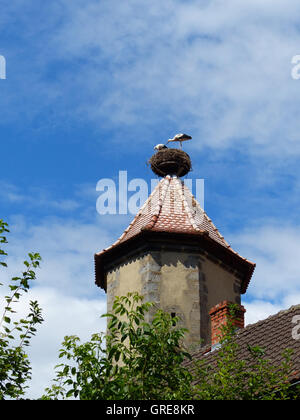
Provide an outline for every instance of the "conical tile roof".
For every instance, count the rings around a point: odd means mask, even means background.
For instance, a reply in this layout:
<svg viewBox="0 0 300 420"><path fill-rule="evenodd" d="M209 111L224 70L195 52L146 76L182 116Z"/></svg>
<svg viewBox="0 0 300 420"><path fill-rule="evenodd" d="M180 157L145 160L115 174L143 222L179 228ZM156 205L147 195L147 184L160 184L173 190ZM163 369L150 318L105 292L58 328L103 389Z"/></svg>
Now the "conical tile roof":
<svg viewBox="0 0 300 420"><path fill-rule="evenodd" d="M127 228L117 241L108 249L124 242L144 230L185 233L207 233L209 237L227 248L231 247L225 240L206 213L204 211L183 181L176 177L166 176L158 184Z"/></svg>
<svg viewBox="0 0 300 420"><path fill-rule="evenodd" d="M255 264L242 257L236 252L229 245L208 216L201 207L184 182L175 176L168 175L160 181L139 211L130 224L117 241L107 248L95 255L96 259L103 256L116 248L137 237L145 231L152 232L161 232L173 234L188 234L206 236L208 240L220 245L240 260L246 263L247 267L247 280L244 287L244 292L250 280ZM97 263L96 265L96 278L97 276Z"/></svg>

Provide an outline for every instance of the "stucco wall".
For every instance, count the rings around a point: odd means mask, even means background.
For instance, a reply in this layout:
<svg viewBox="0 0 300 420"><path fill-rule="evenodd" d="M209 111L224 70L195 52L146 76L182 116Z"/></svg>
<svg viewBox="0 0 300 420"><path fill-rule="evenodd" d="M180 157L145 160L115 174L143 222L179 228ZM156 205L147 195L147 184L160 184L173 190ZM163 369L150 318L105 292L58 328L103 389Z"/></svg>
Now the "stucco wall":
<svg viewBox="0 0 300 420"><path fill-rule="evenodd" d="M145 296L145 300L155 302L157 306L182 318L181 325L187 328L189 332L186 337L186 345L199 345L202 338L202 345L210 341L210 328L209 309L224 300L240 303L240 282L237 277L219 264L202 255L175 251L156 251L134 258L107 273L107 309L111 310L112 303L116 295L125 295L129 292L136 291Z"/></svg>

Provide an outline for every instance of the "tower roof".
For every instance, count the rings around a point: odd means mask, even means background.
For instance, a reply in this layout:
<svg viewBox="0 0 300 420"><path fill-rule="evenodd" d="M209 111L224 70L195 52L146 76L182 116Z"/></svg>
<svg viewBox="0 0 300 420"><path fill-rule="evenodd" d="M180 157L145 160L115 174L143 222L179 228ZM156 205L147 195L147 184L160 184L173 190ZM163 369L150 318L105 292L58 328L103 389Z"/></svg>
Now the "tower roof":
<svg viewBox="0 0 300 420"><path fill-rule="evenodd" d="M186 185L180 179L168 175L160 181L125 231L120 237L112 246L112 247L124 242L135 235L144 230L185 233L203 233L208 235L213 239L225 247L230 249L230 246L201 207Z"/></svg>
<svg viewBox="0 0 300 420"><path fill-rule="evenodd" d="M166 175L158 184L127 228L114 244L95 255L96 265L96 283L102 287L103 285L98 272L101 264L97 264L103 257L119 247L123 248L124 245L129 243L140 235L148 233L159 237L159 233L178 235L193 236L193 240L200 237L210 244L210 248L217 249L218 253L226 257L226 264L230 259L230 264L234 265L237 260L240 266L242 261L243 271L246 272L242 290L243 294L246 290L253 272L255 264L247 260L234 251L217 229L211 220L201 207L184 182L175 176Z"/></svg>

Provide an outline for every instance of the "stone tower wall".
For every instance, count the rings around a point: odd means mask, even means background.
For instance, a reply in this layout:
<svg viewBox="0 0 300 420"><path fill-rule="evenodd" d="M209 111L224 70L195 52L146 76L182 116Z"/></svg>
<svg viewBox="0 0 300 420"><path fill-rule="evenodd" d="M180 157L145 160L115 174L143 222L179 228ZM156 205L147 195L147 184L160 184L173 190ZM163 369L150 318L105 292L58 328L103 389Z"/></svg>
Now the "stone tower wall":
<svg viewBox="0 0 300 420"><path fill-rule="evenodd" d="M107 272L107 308L110 312L115 295L120 296L136 291L144 296L146 301L152 301L160 308L181 318L181 325L189 330L185 340L188 346L193 345L205 344L210 341L210 323L209 310L218 303L225 300L240 303L240 281L236 275L224 267L216 260L212 260L207 256L196 253L160 250L161 251L152 251L127 260L126 263L121 263Z"/></svg>

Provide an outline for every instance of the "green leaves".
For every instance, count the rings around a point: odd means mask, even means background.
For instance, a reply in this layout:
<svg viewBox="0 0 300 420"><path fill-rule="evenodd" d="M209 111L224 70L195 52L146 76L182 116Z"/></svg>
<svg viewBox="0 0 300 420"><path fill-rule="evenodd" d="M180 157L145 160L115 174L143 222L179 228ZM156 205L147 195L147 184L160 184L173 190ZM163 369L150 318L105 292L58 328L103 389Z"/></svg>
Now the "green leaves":
<svg viewBox="0 0 300 420"><path fill-rule="evenodd" d="M63 399L72 398L105 400L114 399L190 399L191 374L181 365L183 360L188 354L181 344L185 331L177 327L170 315L158 310L150 323L145 321L145 316L154 305L143 301L143 297L136 293L129 293L125 296L116 297L112 308L112 312L104 315L108 320L108 332L105 336L95 334L89 342L81 344L78 337L65 337L60 355L70 361L57 367L56 377L51 388L47 388L43 399Z"/></svg>
<svg viewBox="0 0 300 420"><path fill-rule="evenodd" d="M29 308L29 312L26 318L16 319L16 312L13 308L19 301L23 292L28 292L31 283L36 277L35 270L39 265L41 258L38 253L29 253L29 261L24 261L25 270L20 277L13 277L8 285L11 294L4 297L5 302L0 320L0 400L7 398L19 399L24 394L26 387L26 383L31 377L31 369L29 361L23 347L30 346L30 339L35 335L36 331L35 326L43 321L40 308L37 301L30 301ZM7 224L0 220L0 243L6 244L7 240L3 233L8 233ZM0 249L0 255L7 256L6 252ZM6 262L0 262L1 267L7 267Z"/></svg>
<svg viewBox="0 0 300 420"><path fill-rule="evenodd" d="M215 400L266 400L289 399L290 395L288 378L291 367L289 362L290 352L284 358L284 362L279 365L273 363L265 357L265 349L258 346L248 346L248 354L244 359L240 359L239 354L239 346L236 340L236 331L232 320L234 317L234 310L227 325L223 327L222 332L221 346L219 350L215 352L213 364L207 365L204 359L200 361L194 360L193 364L194 380L198 383L193 388L192 399Z"/></svg>
<svg viewBox="0 0 300 420"><path fill-rule="evenodd" d="M84 400L112 400L124 399L139 400L147 399L156 400L168 400L209 399L213 400L286 399L290 396L287 378L290 367L290 354L286 353L282 366L275 366L265 358L264 350L259 347L248 347L248 357L244 360L239 360L234 328L230 322L222 332L221 348L216 354L214 367L195 362L193 366L193 374L181 363L186 359L193 359L182 344L186 330L178 327L178 317L173 318L162 310L158 310L151 317L151 321L146 321L154 311L154 304L147 302L137 293L129 293L125 296L115 297L111 313L106 314L108 330L108 334L94 334L89 341L82 343L76 335L65 337L59 355L61 363L56 366L56 376L51 387L46 389L42 400L78 398ZM31 284L36 278L36 269L40 266L41 256L37 253L30 253L24 263L24 272L19 276L13 277L7 287L9 291L5 297L0 320L0 400L6 398L19 399L24 395L27 382L31 377L31 368L29 359L24 349L30 345L31 338L35 335L37 325L43 322L41 310L37 301L30 301L28 316L19 319L15 309L23 294L28 292ZM0 219L0 244L7 244L8 225ZM8 267L4 260L8 254L0 248L0 269ZM236 309L233 305L231 314L234 318Z"/></svg>
<svg viewBox="0 0 300 420"><path fill-rule="evenodd" d="M104 315L108 320L108 331L107 335L94 334L91 340L83 344L77 336L65 337L59 357L68 360L56 367L56 377L52 386L46 389L42 399L59 399L78 398L84 400L116 400L120 399L141 400L145 399L158 400L182 400L195 399L216 400L287 399L289 394L287 378L287 373L290 368L288 356L285 363L280 367L272 365L264 356L264 350L259 347L248 347L249 357L245 360L238 360L238 346L235 340L235 329L233 323L229 322L222 332L222 346L216 353L214 366L204 365L194 360L193 375L181 363L186 359L192 360L191 356L182 344L186 330L178 327L178 317L173 318L162 310L157 310L150 322L145 322L145 316L154 305L143 301L143 298L136 293L130 293L125 296L115 298L112 312Z"/></svg>
<svg viewBox="0 0 300 420"><path fill-rule="evenodd" d="M7 242L7 238L3 235L9 232L8 228L7 230L8 225L1 219L0 220L0 244L6 244ZM7 254L4 250L0 249L0 256L6 256ZM4 267L7 267L7 265L5 262L1 261L0 260L0 265Z"/></svg>

